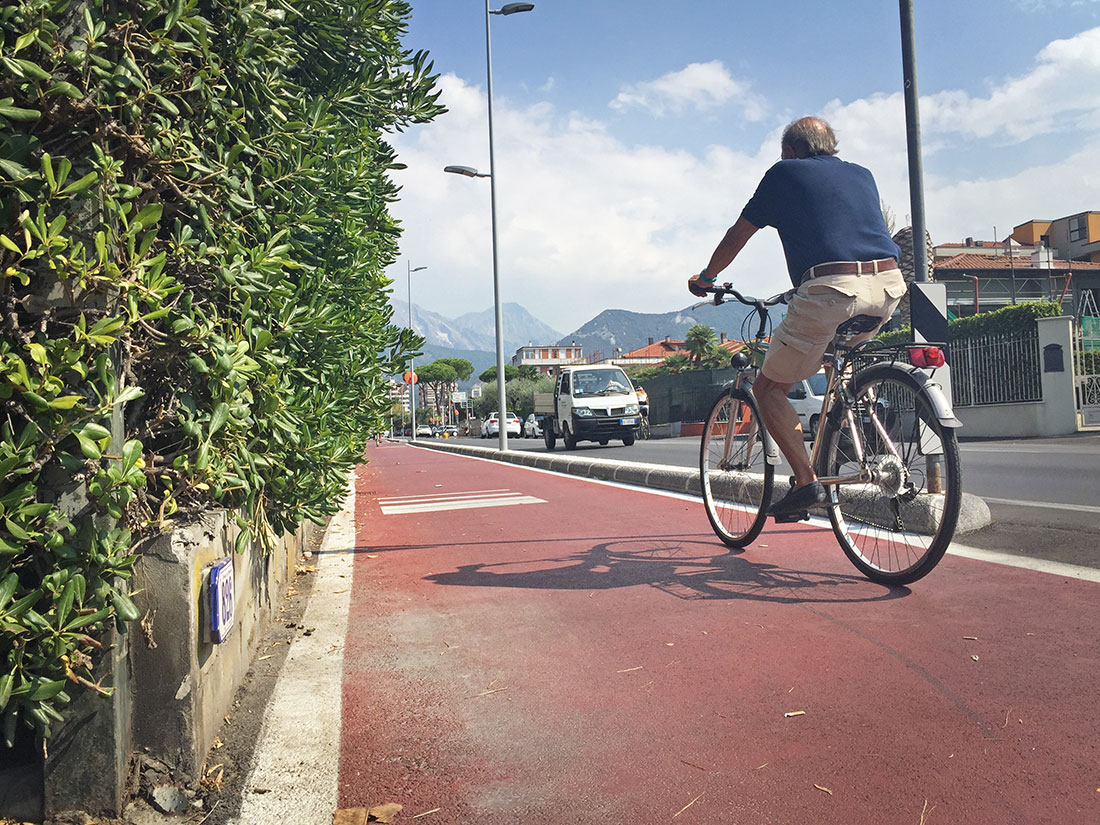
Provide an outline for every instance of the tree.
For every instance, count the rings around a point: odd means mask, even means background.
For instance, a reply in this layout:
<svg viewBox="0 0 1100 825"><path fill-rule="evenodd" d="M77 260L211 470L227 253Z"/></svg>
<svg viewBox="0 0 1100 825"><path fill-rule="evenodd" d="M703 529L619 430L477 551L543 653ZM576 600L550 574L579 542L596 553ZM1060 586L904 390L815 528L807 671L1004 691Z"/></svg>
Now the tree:
<svg viewBox="0 0 1100 825"><path fill-rule="evenodd" d="M469 379L473 371L473 367L472 363L465 359L459 358L440 358L435 362L449 365L454 369L459 381L465 381Z"/></svg>
<svg viewBox="0 0 1100 825"><path fill-rule="evenodd" d="M496 366L491 366L479 375L479 380L483 382L496 382L497 370ZM510 364L505 364L505 382L507 383L520 375L520 369Z"/></svg>
<svg viewBox="0 0 1100 825"><path fill-rule="evenodd" d="M712 328L704 324L695 324L688 331L685 337L685 344L691 359L692 364L697 367L702 367L706 361L714 360L715 352L718 348L718 340Z"/></svg>
<svg viewBox="0 0 1100 825"><path fill-rule="evenodd" d="M449 405L451 390L458 378L455 368L447 361L460 359L442 359L430 363L418 369L417 373L420 385L430 388L434 396L434 406L437 422L442 419L442 410L445 405ZM472 364L469 369L472 373Z"/></svg>
<svg viewBox="0 0 1100 825"><path fill-rule="evenodd" d="M675 353L668 356L663 360L662 365L668 373L676 374L691 369L692 365L691 359L683 353Z"/></svg>

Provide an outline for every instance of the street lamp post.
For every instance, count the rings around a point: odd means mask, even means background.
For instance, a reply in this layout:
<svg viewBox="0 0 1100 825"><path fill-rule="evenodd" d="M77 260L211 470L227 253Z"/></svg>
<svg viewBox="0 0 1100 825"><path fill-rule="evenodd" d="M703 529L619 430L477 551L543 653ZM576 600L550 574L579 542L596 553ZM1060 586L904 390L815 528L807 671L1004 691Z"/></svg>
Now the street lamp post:
<svg viewBox="0 0 1100 825"><path fill-rule="evenodd" d="M491 55L490 14L509 15L533 10L535 4L527 2L508 3L498 10L491 10L486 0L485 9L487 83L489 155L489 172L485 174L467 166L447 166L444 171L472 177L488 177L490 181L492 248L493 266L494 302L498 396L498 448L503 451L508 447L506 419L507 406L505 382L503 326L498 257L498 240L496 210L496 181L494 157L492 72Z"/></svg>
<svg viewBox="0 0 1100 825"><path fill-rule="evenodd" d="M410 437L413 442L416 438L416 379L414 362L414 358L410 358L409 372L411 381L409 382L410 392L410 403L411 419ZM411 267L411 262L407 261L408 296L409 326L410 331L414 331L412 320L411 277L412 272L420 271L427 269L426 265L414 268Z"/></svg>

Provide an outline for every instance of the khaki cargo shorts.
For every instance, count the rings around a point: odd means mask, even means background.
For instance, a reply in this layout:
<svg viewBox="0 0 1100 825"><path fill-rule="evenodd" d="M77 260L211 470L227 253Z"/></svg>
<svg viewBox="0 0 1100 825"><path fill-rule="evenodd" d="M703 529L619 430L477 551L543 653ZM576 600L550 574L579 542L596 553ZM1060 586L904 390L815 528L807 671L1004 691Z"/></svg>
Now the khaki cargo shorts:
<svg viewBox="0 0 1100 825"><path fill-rule="evenodd" d="M777 384L789 384L808 378L821 368L824 354L833 340L837 327L850 318L863 314L881 317L885 324L908 289L899 269L892 269L876 273L832 275L809 280L800 285L789 302L787 314L775 330L762 367L762 374ZM868 340L876 334L878 330L857 336L852 343Z"/></svg>

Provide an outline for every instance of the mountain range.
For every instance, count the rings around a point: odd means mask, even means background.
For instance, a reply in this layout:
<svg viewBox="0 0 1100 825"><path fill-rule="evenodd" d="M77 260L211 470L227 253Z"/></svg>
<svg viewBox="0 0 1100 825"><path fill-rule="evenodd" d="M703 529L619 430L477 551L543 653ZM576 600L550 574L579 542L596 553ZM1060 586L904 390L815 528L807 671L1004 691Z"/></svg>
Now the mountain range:
<svg viewBox="0 0 1100 825"><path fill-rule="evenodd" d="M507 303L502 306L505 358L509 364L516 350L527 344L580 344L586 356L612 357L619 352L626 353L666 337L683 340L692 325L703 323L735 340L750 337L756 332L756 321L748 317L753 310L738 303L730 302L717 307L710 304L664 313L642 313L619 309L604 310L570 334L562 335L532 315L518 303ZM424 309L413 303L413 327L427 339L424 353L418 361L422 363L444 357L461 357L474 363L474 377L496 362L495 349L494 314L492 308L451 318ZM392 298L395 324L406 325L409 311L407 303ZM773 325L777 323L785 306L774 313Z"/></svg>
<svg viewBox="0 0 1100 825"><path fill-rule="evenodd" d="M413 303L412 308L413 328L426 339L429 346L460 350L495 352L495 315L492 307L480 312L468 313L452 318L424 309ZM557 340L562 335L534 317L522 305L505 302L502 306L502 327L505 355L509 361L516 349L530 342L546 343ZM408 326L409 304L391 297L394 310L393 322L400 326Z"/></svg>

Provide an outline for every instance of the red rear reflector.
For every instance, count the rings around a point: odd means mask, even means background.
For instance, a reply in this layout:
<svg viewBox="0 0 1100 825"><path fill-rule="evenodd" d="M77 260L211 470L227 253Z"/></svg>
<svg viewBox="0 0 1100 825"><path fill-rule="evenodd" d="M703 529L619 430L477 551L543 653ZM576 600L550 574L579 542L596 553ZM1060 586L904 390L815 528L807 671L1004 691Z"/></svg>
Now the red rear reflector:
<svg viewBox="0 0 1100 825"><path fill-rule="evenodd" d="M944 366L946 362L944 352L940 347L932 346L926 347L912 347L908 349L910 363L914 366L922 368L932 368Z"/></svg>

